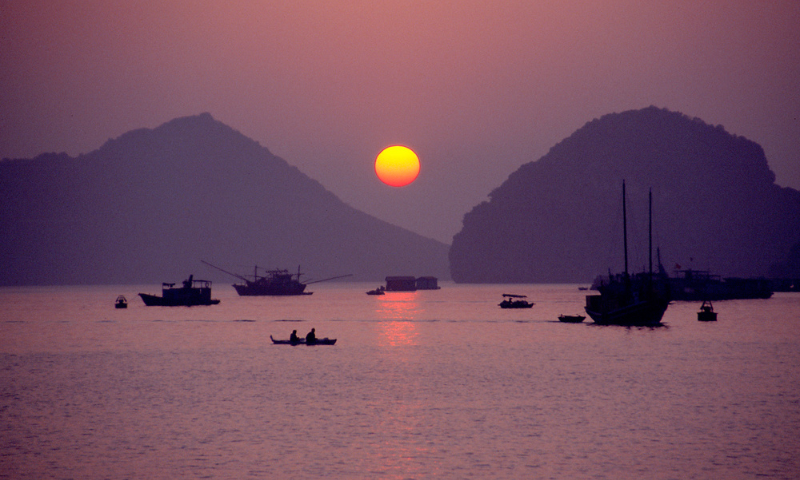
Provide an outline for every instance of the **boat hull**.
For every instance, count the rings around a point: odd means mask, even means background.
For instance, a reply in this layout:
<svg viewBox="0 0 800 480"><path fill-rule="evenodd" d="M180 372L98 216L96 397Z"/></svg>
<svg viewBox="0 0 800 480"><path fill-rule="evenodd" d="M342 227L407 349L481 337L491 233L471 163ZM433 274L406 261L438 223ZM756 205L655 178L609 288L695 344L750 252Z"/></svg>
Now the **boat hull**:
<svg viewBox="0 0 800 480"><path fill-rule="evenodd" d="M698 321L715 321L717 320L717 316L716 312L698 312Z"/></svg>
<svg viewBox="0 0 800 480"><path fill-rule="evenodd" d="M139 294L146 306L202 306L215 305L220 303L220 300L216 299L208 299L210 300L193 298L166 298L154 295L141 293Z"/></svg>
<svg viewBox="0 0 800 480"><path fill-rule="evenodd" d="M669 304L668 300L660 299L656 299L637 302L622 306L617 306L613 308L605 305L601 296L588 296L585 311L592 319L596 324L605 325L638 326L656 326L660 325L663 316Z"/></svg>
<svg viewBox="0 0 800 480"><path fill-rule="evenodd" d="M525 303L519 303L515 302L514 304L502 304L504 303L499 304L500 307L504 309L524 309L531 308L533 307L533 303L523 302Z"/></svg>
<svg viewBox="0 0 800 480"><path fill-rule="evenodd" d="M289 296L310 295L314 292L305 292L306 285L301 283L277 286L265 284L263 286L253 282L248 284L234 284L233 286L239 296Z"/></svg>
<svg viewBox="0 0 800 480"><path fill-rule="evenodd" d="M580 323L584 321L585 317L586 316L578 315L561 315L558 317L560 322L569 323Z"/></svg>
<svg viewBox="0 0 800 480"><path fill-rule="evenodd" d="M336 343L337 339L322 338L318 339L313 343L307 343L305 339L301 338L296 341L288 340L282 340L274 339L270 334L270 338L273 344L284 345L293 345L291 346L302 345L312 346L319 345L333 345Z"/></svg>

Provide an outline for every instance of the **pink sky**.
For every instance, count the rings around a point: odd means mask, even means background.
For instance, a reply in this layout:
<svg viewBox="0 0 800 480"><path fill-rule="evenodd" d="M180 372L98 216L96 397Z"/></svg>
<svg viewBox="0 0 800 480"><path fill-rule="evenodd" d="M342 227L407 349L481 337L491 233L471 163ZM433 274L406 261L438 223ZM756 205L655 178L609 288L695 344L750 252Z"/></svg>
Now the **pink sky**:
<svg viewBox="0 0 800 480"><path fill-rule="evenodd" d="M625 2L443 1L110 2L104 1L0 1L0 157L31 157L44 152L87 153L131 129L157 126L173 118L206 112L255 140L317 180L350 205L392 223L449 243L467 212L522 164L535 160L588 121L605 114L655 105L697 117L761 144L779 185L800 188L800 1ZM387 187L374 176L373 160L388 144L406 144L418 153L422 167L416 183L401 189Z"/></svg>

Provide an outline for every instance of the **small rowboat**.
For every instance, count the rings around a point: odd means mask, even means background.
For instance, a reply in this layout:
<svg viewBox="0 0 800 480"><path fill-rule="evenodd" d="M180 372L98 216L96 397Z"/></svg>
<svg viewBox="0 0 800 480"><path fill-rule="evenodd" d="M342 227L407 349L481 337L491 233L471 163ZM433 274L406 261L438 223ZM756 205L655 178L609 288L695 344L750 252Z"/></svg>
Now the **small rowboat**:
<svg viewBox="0 0 800 480"><path fill-rule="evenodd" d="M582 323L585 318L585 316L581 315L559 315L559 318L558 316L560 322L571 323Z"/></svg>
<svg viewBox="0 0 800 480"><path fill-rule="evenodd" d="M274 339L270 334L270 339L274 344L285 345L306 345L310 346L319 345L334 345L338 339L320 338L316 339L315 343L307 343L305 339L301 338L296 341L288 340L282 340Z"/></svg>

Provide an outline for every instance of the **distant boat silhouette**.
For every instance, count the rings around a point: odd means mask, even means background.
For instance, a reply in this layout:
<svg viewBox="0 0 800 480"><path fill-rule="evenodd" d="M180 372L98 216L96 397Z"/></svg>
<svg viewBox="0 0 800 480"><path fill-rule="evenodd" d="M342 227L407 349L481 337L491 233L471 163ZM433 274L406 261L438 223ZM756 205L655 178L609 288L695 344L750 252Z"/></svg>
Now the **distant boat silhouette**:
<svg viewBox="0 0 800 480"><path fill-rule="evenodd" d="M123 295L119 295L116 300L115 303L115 308L119 309L123 309L127 308L128 304L127 305L127 300Z"/></svg>
<svg viewBox="0 0 800 480"><path fill-rule="evenodd" d="M243 284L233 284L233 287L240 296L287 296L310 295L314 292L306 292L305 289L310 284L352 276L352 274L342 275L328 278L312 282L304 283L300 281L301 272L298 266L298 274L292 274L284 269L267 270L265 275L259 275L257 266L254 267L254 272L252 280L241 275L229 272L206 261L201 262L205 264L243 281Z"/></svg>
<svg viewBox="0 0 800 480"><path fill-rule="evenodd" d="M311 346L316 345L334 345L338 339L323 338L319 338L312 343L307 343L306 338L299 338L296 340L285 339L287 340L274 339L270 334L270 338L273 344L288 345L307 345Z"/></svg>
<svg viewBox="0 0 800 480"><path fill-rule="evenodd" d="M710 301L704 301L697 315L699 321L717 321L717 313L713 311L713 306Z"/></svg>
<svg viewBox="0 0 800 480"><path fill-rule="evenodd" d="M612 275L598 287L599 295L587 295L585 310L595 323L604 325L649 326L659 325L670 301L669 288L664 270L659 261L659 274L654 276L652 262L652 191L649 196L649 237L650 263L649 272L637 274L631 277L628 272L627 229L625 185L623 180L622 190L623 224L625 268L624 273Z"/></svg>
<svg viewBox="0 0 800 480"><path fill-rule="evenodd" d="M524 299L528 296L524 295L508 294L503 294L504 300L498 305L504 309L510 309L531 308L534 304L533 302L529 302Z"/></svg>
<svg viewBox="0 0 800 480"><path fill-rule="evenodd" d="M560 322L569 323L582 323L585 318L585 316L581 315L559 315L559 318L558 316Z"/></svg>
<svg viewBox="0 0 800 480"><path fill-rule="evenodd" d="M214 305L219 304L221 300L215 299L211 299L211 282L207 280L195 280L191 274L188 279L183 282L181 287L175 287L173 283L162 283L162 296L140 293L139 294L146 306L191 306Z"/></svg>

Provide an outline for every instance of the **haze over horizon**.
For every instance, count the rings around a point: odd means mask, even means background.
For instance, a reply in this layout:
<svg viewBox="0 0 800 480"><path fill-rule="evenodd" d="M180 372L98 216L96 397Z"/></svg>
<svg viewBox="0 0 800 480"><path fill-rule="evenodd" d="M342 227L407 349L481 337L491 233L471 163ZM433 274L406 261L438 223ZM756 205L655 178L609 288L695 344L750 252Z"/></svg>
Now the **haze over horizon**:
<svg viewBox="0 0 800 480"><path fill-rule="evenodd" d="M358 210L448 244L461 227L462 216L522 165L536 160L584 124L603 115L652 105L696 117L760 144L780 186L800 188L800 2L558 2L417 2L393 0L384 2L134 2L0 2L0 103L0 158L30 158L45 152L88 153L130 130L156 127L172 119L206 112L269 149ZM392 188L379 182L372 167L376 154L390 144L408 145L420 156L421 170L418 179L408 187Z"/></svg>

